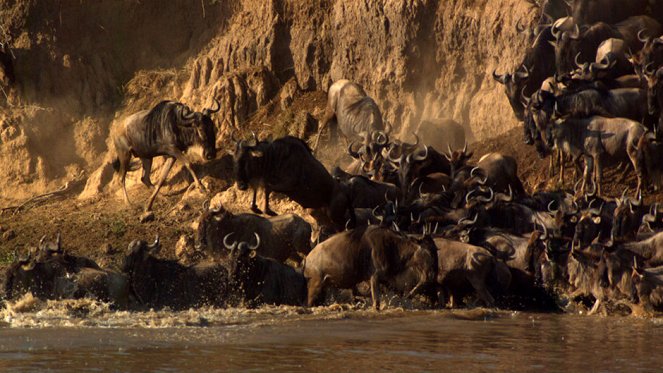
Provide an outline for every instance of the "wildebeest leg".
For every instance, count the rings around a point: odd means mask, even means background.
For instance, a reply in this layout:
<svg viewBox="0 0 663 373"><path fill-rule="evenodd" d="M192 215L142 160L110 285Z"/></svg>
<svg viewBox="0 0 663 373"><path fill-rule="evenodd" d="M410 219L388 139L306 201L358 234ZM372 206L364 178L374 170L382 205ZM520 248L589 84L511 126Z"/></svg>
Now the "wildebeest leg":
<svg viewBox="0 0 663 373"><path fill-rule="evenodd" d="M560 150L558 151L559 161L559 166L560 170L559 179L559 184L563 186L564 185L565 175L565 164L564 153Z"/></svg>
<svg viewBox="0 0 663 373"><path fill-rule="evenodd" d="M314 153L316 151L319 144L320 138L324 129L329 127L329 123L335 118L335 114L331 111L328 108L325 113L325 115L323 119L320 123L318 130L315 143L312 149Z"/></svg>
<svg viewBox="0 0 663 373"><path fill-rule="evenodd" d="M596 313L598 311L601 304L601 302L600 298L597 298L592 308L588 313L588 315L592 315Z"/></svg>
<svg viewBox="0 0 663 373"><path fill-rule="evenodd" d="M190 162L186 156L180 152L173 152L178 161L182 162L193 178L199 190L205 193L207 192L206 188L204 187L195 173L191 167L191 163Z"/></svg>
<svg viewBox="0 0 663 373"><path fill-rule="evenodd" d="M554 176L554 170L555 164L554 166L556 156L556 152L553 152L550 156L549 164L548 177L551 178Z"/></svg>
<svg viewBox="0 0 663 373"><path fill-rule="evenodd" d="M141 158L142 166L142 175L141 180L146 187L151 188L154 186L151 181L150 178L152 163L153 159L151 158Z"/></svg>
<svg viewBox="0 0 663 373"><path fill-rule="evenodd" d="M262 211L258 208L257 203L257 188L255 187L253 187L253 193L252 200L251 211L257 214L262 214Z"/></svg>
<svg viewBox="0 0 663 373"><path fill-rule="evenodd" d="M474 277L470 277L468 280L476 292L478 297L483 301L486 307L492 307L494 304L494 299L487 289L485 283L482 279Z"/></svg>
<svg viewBox="0 0 663 373"><path fill-rule="evenodd" d="M584 196L588 182L592 181L593 173L592 175L593 165L593 158L589 156L585 156L585 167L581 189L581 192Z"/></svg>
<svg viewBox="0 0 663 373"><path fill-rule="evenodd" d="M309 278L307 282L308 291L307 300L307 304L310 308L315 305L319 296L323 286L323 281L317 273L316 276Z"/></svg>
<svg viewBox="0 0 663 373"><path fill-rule="evenodd" d="M602 175L603 171L602 167L602 163L600 159L600 156L599 156L595 158L595 174L597 193L598 196L602 196Z"/></svg>
<svg viewBox="0 0 663 373"><path fill-rule="evenodd" d="M379 296L380 298L379 283L379 278L377 273L376 273L371 276L370 281L371 294L373 303L373 307L376 311L380 309L380 301Z"/></svg>
<svg viewBox="0 0 663 373"><path fill-rule="evenodd" d="M269 206L269 197L271 193L271 189L269 187L265 187L264 190L264 195L265 193L264 200L264 212L268 215L272 216L276 216L277 215Z"/></svg>
<svg viewBox="0 0 663 373"><path fill-rule="evenodd" d="M145 212L151 211L153 203L157 195L169 173L176 159L172 157L168 157L164 165L162 172L155 188L152 194L149 199L145 209Z"/></svg>
<svg viewBox="0 0 663 373"><path fill-rule="evenodd" d="M125 202L130 206L130 203L126 187L126 174L128 170L129 164L131 160L131 153L128 152L124 153L118 154L118 158L120 165L119 170L120 176L120 180L122 185Z"/></svg>

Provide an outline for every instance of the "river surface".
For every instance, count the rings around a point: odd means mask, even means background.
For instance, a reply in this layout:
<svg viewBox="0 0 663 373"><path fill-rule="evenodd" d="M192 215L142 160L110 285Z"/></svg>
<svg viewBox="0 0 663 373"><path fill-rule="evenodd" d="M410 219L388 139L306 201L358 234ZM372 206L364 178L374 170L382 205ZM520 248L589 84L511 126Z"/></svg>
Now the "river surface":
<svg viewBox="0 0 663 373"><path fill-rule="evenodd" d="M205 309L180 312L116 312L98 303L51 302L27 313L4 310L0 333L0 371L163 371L167 372L218 371L331 371L336 372L401 371L458 371L619 372L662 371L663 322L659 319L639 319L631 317L606 317L560 314L538 314L477 309L464 311L411 311L397 308L376 312L357 306L338 305L311 309L295 307L267 307L256 310L234 309L225 310Z"/></svg>

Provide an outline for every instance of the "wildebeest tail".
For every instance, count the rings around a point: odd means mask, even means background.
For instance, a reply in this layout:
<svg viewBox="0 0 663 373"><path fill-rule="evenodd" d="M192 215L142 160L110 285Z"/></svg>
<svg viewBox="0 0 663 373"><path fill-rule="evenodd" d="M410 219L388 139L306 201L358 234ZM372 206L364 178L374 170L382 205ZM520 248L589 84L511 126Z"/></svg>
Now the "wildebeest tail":
<svg viewBox="0 0 663 373"><path fill-rule="evenodd" d="M119 157L116 156L112 161L112 166L115 172L119 172L120 168L120 162ZM141 166L140 162L138 161L134 161L130 163L130 164L127 171L134 171L138 170Z"/></svg>

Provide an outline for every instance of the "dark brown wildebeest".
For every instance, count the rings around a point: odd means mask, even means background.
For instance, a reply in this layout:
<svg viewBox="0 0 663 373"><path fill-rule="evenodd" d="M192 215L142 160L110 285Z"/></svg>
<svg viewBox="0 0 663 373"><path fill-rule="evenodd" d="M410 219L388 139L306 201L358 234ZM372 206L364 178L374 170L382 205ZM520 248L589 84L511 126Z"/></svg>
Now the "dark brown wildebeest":
<svg viewBox="0 0 663 373"><path fill-rule="evenodd" d="M616 23L632 16L637 16L647 14L648 0L572 0L571 14L578 25L590 25L597 22Z"/></svg>
<svg viewBox="0 0 663 373"><path fill-rule="evenodd" d="M304 274L308 283L308 306L315 305L324 287L329 286L344 289L353 289L358 284L364 281L370 281L371 293L374 309L380 309L379 286L383 283L390 288L405 294L409 297L421 291L426 293L434 304L435 300L430 287L434 284L437 273L437 253L432 239L427 235L422 238L412 238L379 226L367 226L336 234L315 247L303 262Z"/></svg>
<svg viewBox="0 0 663 373"><path fill-rule="evenodd" d="M322 131L332 122L336 121L337 127L346 139L351 140L359 139L364 134L365 138L374 131L384 129L384 124L382 120L382 115L377 105L373 99L367 95L362 86L348 80L343 79L335 82L329 87L328 94L328 99L324 117L318 131L316 142L313 149L317 149Z"/></svg>
<svg viewBox="0 0 663 373"><path fill-rule="evenodd" d="M256 189L259 185L264 187L265 195L265 212L271 215L276 215L269 207L269 196L272 191L282 193L305 208L315 210L316 219L331 220L332 225L338 230L342 230L346 223L345 212L349 213L352 221L354 221L354 210L352 209L348 191L332 177L322 164L315 158L306 143L295 137L288 136L269 142L261 141L254 145L243 141L237 141L234 157L234 174L238 189L247 190L250 185L254 187L252 208L253 212L261 212L256 205ZM328 221L323 221L321 225L330 225Z"/></svg>
<svg viewBox="0 0 663 373"><path fill-rule="evenodd" d="M638 231L642 223L644 216L650 211L649 207L643 204L642 196L640 193L636 198L626 197L627 189L625 189L621 197L615 199L616 207L613 214L612 227L612 236L614 241L622 242L626 241L635 240Z"/></svg>
<svg viewBox="0 0 663 373"><path fill-rule="evenodd" d="M270 258L283 262L289 258L299 262L300 258L298 254L305 255L311 251L311 226L302 218L293 214L287 214L267 219L258 215L248 214L233 214L222 206L206 209L198 220L196 232L196 249L208 251L215 257L226 257L228 252L224 248L223 239L228 233L235 232L234 238L239 241L246 242L252 240L255 232L263 238L263 243L257 248L257 255Z"/></svg>
<svg viewBox="0 0 663 373"><path fill-rule="evenodd" d="M659 310L663 307L663 266L659 266L654 268L643 268L638 265L637 261L634 260L633 265L633 273L632 278L636 288L639 301L648 312L653 308Z"/></svg>
<svg viewBox="0 0 663 373"><path fill-rule="evenodd" d="M456 241L439 238L434 239L438 252L438 268L437 281L452 307L458 302L462 300L463 290L467 289L468 284L485 306L492 307L495 301L488 288L497 263L495 258L489 251L484 248ZM502 288L508 288L511 278L500 280Z"/></svg>
<svg viewBox="0 0 663 373"><path fill-rule="evenodd" d="M205 190L191 167L191 163L184 154L193 145L203 146L203 156L207 161L216 158L216 127L211 118L212 114L220 111L220 104L215 99L216 109L205 109L201 112L194 112L187 106L179 102L163 101L151 109L138 112L123 119L111 130L111 135L115 148L116 158L113 162L113 167L120 174L125 200L129 203L125 182L126 174L129 169L132 156L141 159L143 170L141 181L148 187L153 187L150 178L150 174L153 158L159 156L167 156L162 173L152 194L145 208L146 213L150 211L153 203L159 191L175 161L179 160L187 169L198 187Z"/></svg>
<svg viewBox="0 0 663 373"><path fill-rule="evenodd" d="M580 250L572 249L568 259L567 268L569 284L572 291L569 297L571 299L583 296L588 297L592 296L595 300L594 304L588 314L593 314L597 312L601 304L607 297L606 289L608 286L607 272L605 266L605 262L602 258L602 253L597 253L592 250Z"/></svg>
<svg viewBox="0 0 663 373"><path fill-rule="evenodd" d="M517 162L513 157L494 152L483 155L476 165L483 173L487 180L484 185L492 188L495 192L506 193L511 190L516 197L523 196L526 194L523 185L518 176Z"/></svg>
<svg viewBox="0 0 663 373"><path fill-rule="evenodd" d="M283 304L292 305L304 305L306 297L306 282L302 274L296 271L290 266L280 263L270 258L264 258L257 254L257 250L261 242L260 236L255 232L256 243L252 245L243 241L230 243L229 239L234 235L230 233L224 237L224 245L229 251L228 257L229 277L229 287L230 293L244 301L247 306L252 307L262 304L268 304L279 305Z"/></svg>
<svg viewBox="0 0 663 373"><path fill-rule="evenodd" d="M152 245L142 240L134 240L129 245L121 269L128 277L132 293L143 307L161 308L168 307L178 310L207 305L214 306L224 306L226 298L228 278L227 270L220 263L204 262L191 266L185 266L173 260L160 259L155 256L161 248L158 237Z"/></svg>
<svg viewBox="0 0 663 373"><path fill-rule="evenodd" d="M5 285L5 298L10 299L16 298L28 292L40 298L47 299L74 299L89 297L112 303L121 308L128 307L129 293L127 277L120 273L101 268L93 261L87 258L67 254L60 246L59 234L57 242L45 242L43 237L40 243L39 248L31 251L27 256L18 257L7 270Z"/></svg>
<svg viewBox="0 0 663 373"><path fill-rule="evenodd" d="M649 238L644 240L624 243L617 247L628 250L640 256L648 266L653 267L663 265L663 232L656 234Z"/></svg>

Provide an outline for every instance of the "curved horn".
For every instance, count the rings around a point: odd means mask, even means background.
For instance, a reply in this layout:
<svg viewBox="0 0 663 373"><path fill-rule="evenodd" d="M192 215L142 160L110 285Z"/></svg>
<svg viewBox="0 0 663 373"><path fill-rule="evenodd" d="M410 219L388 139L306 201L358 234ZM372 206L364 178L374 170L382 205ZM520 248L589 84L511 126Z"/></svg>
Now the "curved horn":
<svg viewBox="0 0 663 373"><path fill-rule="evenodd" d="M477 200L488 203L492 201L494 197L494 193L493 189L489 187L490 197L486 198L487 197L478 197Z"/></svg>
<svg viewBox="0 0 663 373"><path fill-rule="evenodd" d="M493 73L493 79L502 84L506 84L506 82L508 79L508 74L504 74L500 75L496 73L496 70L494 70Z"/></svg>
<svg viewBox="0 0 663 373"><path fill-rule="evenodd" d="M156 247L160 245L160 236L158 234L155 236L155 240L152 245L154 247Z"/></svg>
<svg viewBox="0 0 663 373"><path fill-rule="evenodd" d="M468 145L467 140L465 140L464 145L462 152L465 154L467 151Z"/></svg>
<svg viewBox="0 0 663 373"><path fill-rule="evenodd" d="M655 72L654 66L654 62L651 62L644 66L643 72L647 75L653 75Z"/></svg>
<svg viewBox="0 0 663 373"><path fill-rule="evenodd" d="M420 139L417 134L413 132L414 133L412 133L415 138L415 143L411 146L416 148L419 144L420 143Z"/></svg>
<svg viewBox="0 0 663 373"><path fill-rule="evenodd" d="M353 147L355 143L354 141L350 143L348 147L348 154L352 157L356 159L358 159L360 158L360 154L356 151L353 150Z"/></svg>
<svg viewBox="0 0 663 373"><path fill-rule="evenodd" d="M220 107L220 102L215 98L213 99L215 106L216 104L216 109L208 108L204 109L204 112L208 115L216 113L219 111L220 111L221 105Z"/></svg>
<svg viewBox="0 0 663 373"><path fill-rule="evenodd" d="M629 188L627 186L623 191L621 195L621 198L620 199L624 200L628 191Z"/></svg>
<svg viewBox="0 0 663 373"><path fill-rule="evenodd" d="M423 155L414 154L412 158L416 161L421 161L425 160L428 156L428 152L429 152L428 146L424 146L424 148L425 150Z"/></svg>
<svg viewBox="0 0 663 373"><path fill-rule="evenodd" d="M378 131L378 134L376 139L376 143L379 145L383 146L387 144L389 139L387 134L381 131Z"/></svg>
<svg viewBox="0 0 663 373"><path fill-rule="evenodd" d="M43 235L40 239L38 244L40 248L42 247L44 243L47 236L45 235Z"/></svg>
<svg viewBox="0 0 663 373"><path fill-rule="evenodd" d="M568 33L568 37L571 39L576 40L578 40L580 36L580 29L577 23L576 25L575 23L573 33Z"/></svg>
<svg viewBox="0 0 663 373"><path fill-rule="evenodd" d="M251 250L255 250L259 247L261 242L260 237L258 234L259 233L254 232L254 234L256 238L256 244L253 246L249 246L250 251Z"/></svg>
<svg viewBox="0 0 663 373"><path fill-rule="evenodd" d="M576 55L574 60L577 67L579 68L583 68L583 64L579 62L579 57L580 59L581 52L578 52Z"/></svg>
<svg viewBox="0 0 663 373"><path fill-rule="evenodd" d="M551 33L556 40L559 40L560 36L560 31L555 22L551 27Z"/></svg>
<svg viewBox="0 0 663 373"><path fill-rule="evenodd" d="M195 117L195 112L192 111L188 106L184 105L183 106L179 112L180 120L182 123L186 124L193 120Z"/></svg>
<svg viewBox="0 0 663 373"><path fill-rule="evenodd" d="M470 196L476 191L474 190L470 191L470 192L466 194L465 199L466 204L469 204Z"/></svg>
<svg viewBox="0 0 663 373"><path fill-rule="evenodd" d="M524 92L527 87L525 85L521 90L521 100L524 105L525 106L529 106L529 104L531 100L531 98L526 96Z"/></svg>
<svg viewBox="0 0 663 373"><path fill-rule="evenodd" d="M542 226L543 230L543 235L541 236L540 237L541 240L546 240L548 237L548 231L546 225L541 222L537 220L537 224L538 223Z"/></svg>
<svg viewBox="0 0 663 373"><path fill-rule="evenodd" d="M205 199L207 200L203 201L202 207L203 211L205 211L209 210L210 205L210 201L209 199Z"/></svg>
<svg viewBox="0 0 663 373"><path fill-rule="evenodd" d="M514 75L519 78L522 79L527 79L529 76L529 70L525 64L522 64L521 67L525 70L523 71L517 71Z"/></svg>
<svg viewBox="0 0 663 373"><path fill-rule="evenodd" d="M646 36L643 36L646 29L642 29L638 31L637 36L638 40L643 43L647 43L648 42L650 38Z"/></svg>
<svg viewBox="0 0 663 373"><path fill-rule="evenodd" d="M224 247L229 250L233 250L237 245L237 241L233 241L232 245L228 243L227 239L235 233L233 232L232 232L225 235L223 241Z"/></svg>
<svg viewBox="0 0 663 373"><path fill-rule="evenodd" d="M56 243L57 251L60 252L62 251L61 242L61 232L58 232L56 238Z"/></svg>
<svg viewBox="0 0 663 373"><path fill-rule="evenodd" d="M554 214L558 212L559 210L559 206L558 209L554 210L552 208L553 203L555 203L555 201L553 200L551 201L550 201L547 207L549 212Z"/></svg>

